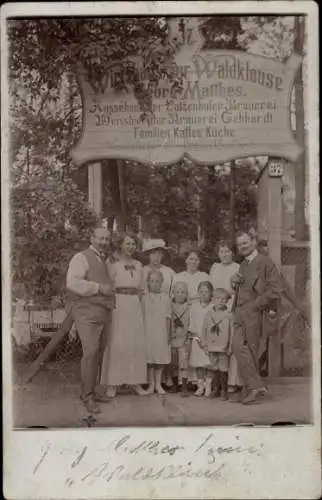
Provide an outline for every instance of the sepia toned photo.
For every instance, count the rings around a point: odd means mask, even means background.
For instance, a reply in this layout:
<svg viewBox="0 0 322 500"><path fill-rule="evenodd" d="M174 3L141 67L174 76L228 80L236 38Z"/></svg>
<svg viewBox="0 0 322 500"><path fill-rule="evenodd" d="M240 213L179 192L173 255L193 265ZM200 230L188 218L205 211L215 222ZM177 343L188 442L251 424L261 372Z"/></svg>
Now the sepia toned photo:
<svg viewBox="0 0 322 500"><path fill-rule="evenodd" d="M111 2L11 3L1 7L2 253L2 303L4 496L10 500L41 499L232 498L320 498L321 474L319 224L317 6L312 2L213 2Z"/></svg>
<svg viewBox="0 0 322 500"><path fill-rule="evenodd" d="M10 178L13 417L14 428L46 427L173 426L260 424L312 424L311 380L312 372L310 229L307 140L309 130L306 114L306 18L298 15L213 15L207 16L7 18L10 119Z"/></svg>

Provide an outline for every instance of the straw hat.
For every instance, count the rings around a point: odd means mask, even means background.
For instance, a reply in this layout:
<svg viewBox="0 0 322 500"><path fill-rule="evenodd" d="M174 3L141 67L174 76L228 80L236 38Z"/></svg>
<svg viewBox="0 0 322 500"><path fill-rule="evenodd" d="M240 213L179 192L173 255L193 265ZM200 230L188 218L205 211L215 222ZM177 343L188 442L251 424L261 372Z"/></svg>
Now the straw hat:
<svg viewBox="0 0 322 500"><path fill-rule="evenodd" d="M143 246L142 251L145 252L150 252L154 250L167 250L166 244L164 240L162 239L149 239L143 243Z"/></svg>

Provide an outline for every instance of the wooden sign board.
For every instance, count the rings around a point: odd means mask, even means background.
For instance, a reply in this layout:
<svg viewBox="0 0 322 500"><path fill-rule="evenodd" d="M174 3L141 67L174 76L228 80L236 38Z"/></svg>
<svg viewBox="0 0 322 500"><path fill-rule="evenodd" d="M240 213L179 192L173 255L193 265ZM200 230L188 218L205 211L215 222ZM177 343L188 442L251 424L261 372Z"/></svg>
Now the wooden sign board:
<svg viewBox="0 0 322 500"><path fill-rule="evenodd" d="M100 82L90 81L84 70L79 66L78 76L83 96L83 132L80 140L72 152L73 159L77 164L109 158L125 158L147 163L167 164L176 162L185 155L199 163L211 164L223 162L242 157L263 155L286 158L294 162L301 151L293 136L290 125L290 96L295 74L301 62L301 57L294 54L285 63L239 51L227 50L202 51L200 43L183 44L177 54L173 67L181 80L183 88L177 93L166 75L153 90L152 114L142 121L142 109L133 92L120 94L115 92L115 84L122 71L122 64L113 64ZM146 71L137 57L135 63L144 84L148 82Z"/></svg>

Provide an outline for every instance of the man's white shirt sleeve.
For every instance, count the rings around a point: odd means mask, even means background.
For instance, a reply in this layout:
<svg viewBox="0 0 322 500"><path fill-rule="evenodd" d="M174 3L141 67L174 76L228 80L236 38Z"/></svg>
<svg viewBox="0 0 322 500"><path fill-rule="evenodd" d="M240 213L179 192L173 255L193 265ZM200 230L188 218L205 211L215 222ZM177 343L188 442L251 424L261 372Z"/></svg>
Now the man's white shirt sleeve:
<svg viewBox="0 0 322 500"><path fill-rule="evenodd" d="M78 253L71 259L68 270L67 275L66 285L69 290L79 295L84 296L91 296L97 294L99 290L99 283L97 282L89 281L85 278L89 268L86 258L82 253Z"/></svg>

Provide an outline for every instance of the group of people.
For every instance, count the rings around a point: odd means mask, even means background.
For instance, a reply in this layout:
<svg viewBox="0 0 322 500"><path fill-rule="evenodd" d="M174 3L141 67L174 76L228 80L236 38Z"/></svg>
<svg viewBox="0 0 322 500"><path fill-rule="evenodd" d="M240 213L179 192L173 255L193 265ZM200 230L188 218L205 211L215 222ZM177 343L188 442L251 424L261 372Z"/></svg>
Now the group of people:
<svg viewBox="0 0 322 500"><path fill-rule="evenodd" d="M120 235L118 259L110 259L110 233L104 227L93 230L90 247L72 257L67 274L67 306L72 316L82 344L83 354L81 366L82 401L90 413L99 413L98 402L109 402L117 393L118 388L124 385L131 386L140 397L156 392L161 395L181 390L182 396L189 396L189 387L194 386L194 395L208 397L217 396L222 399L247 404L258 402L267 392L258 367L262 329L262 316L264 310L274 313L281 291L280 273L270 258L257 250L255 236L247 231L237 234L236 241L238 250L244 259L240 266L233 259L233 252L228 242L220 241L217 248L219 261L212 265L209 274L199 270L200 258L197 250L190 250L186 257L186 271L177 273L161 263L167 248L163 239L149 239L142 247L149 263L144 266L134 256L138 248L138 238L130 232ZM97 391L97 386L103 387L105 392ZM234 393L229 396L229 387Z"/></svg>

